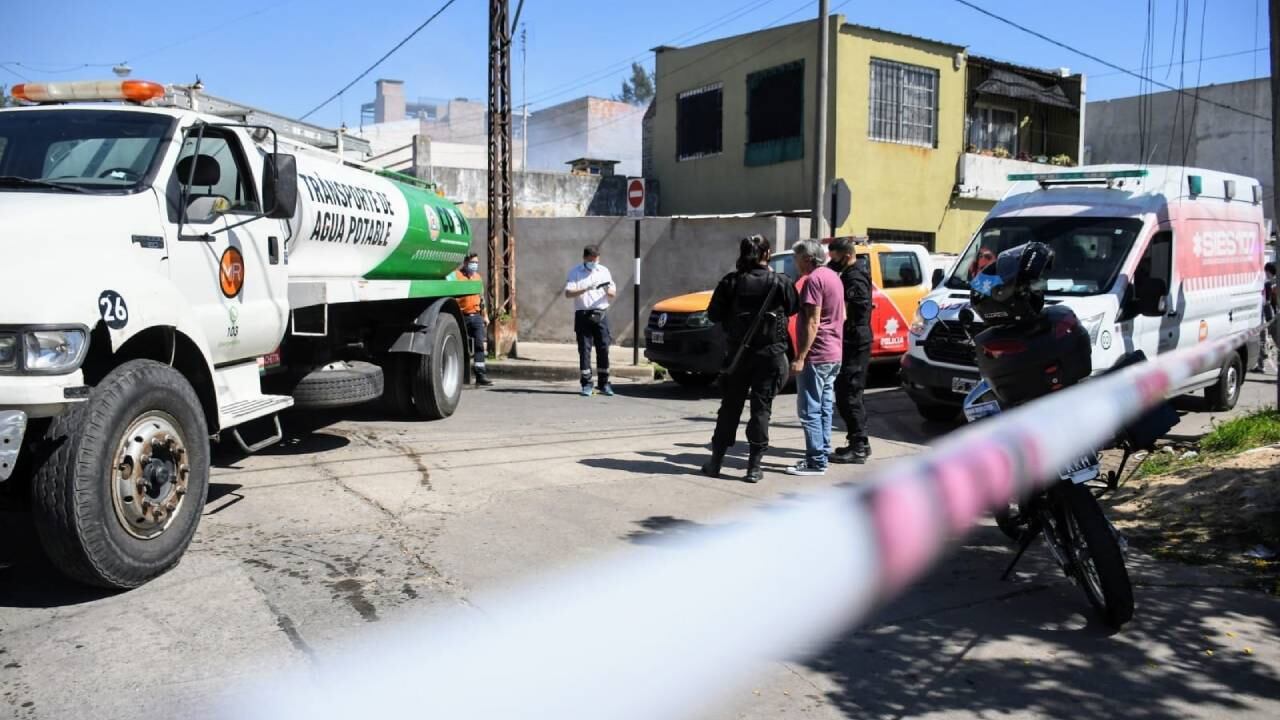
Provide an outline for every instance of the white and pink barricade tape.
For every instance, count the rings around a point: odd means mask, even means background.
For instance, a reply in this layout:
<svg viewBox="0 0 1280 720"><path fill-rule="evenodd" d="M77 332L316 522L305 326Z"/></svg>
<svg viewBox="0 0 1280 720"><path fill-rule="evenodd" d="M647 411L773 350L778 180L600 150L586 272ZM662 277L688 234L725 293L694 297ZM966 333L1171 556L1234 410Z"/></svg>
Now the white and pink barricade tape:
<svg viewBox="0 0 1280 720"><path fill-rule="evenodd" d="M309 667L232 689L222 716L239 719L464 718L485 720L595 718L647 720L696 716L774 661L802 657L898 594L989 512L1058 477L1058 469L1109 440L1124 425L1198 373L1217 367L1259 329L1204 343L1067 389L951 434L926 453L895 462L861 478L857 487L832 489L706 530L684 534L663 552L632 550L569 571L530 579L507 590L472 598L466 607L388 622L346 645L322 651Z"/></svg>

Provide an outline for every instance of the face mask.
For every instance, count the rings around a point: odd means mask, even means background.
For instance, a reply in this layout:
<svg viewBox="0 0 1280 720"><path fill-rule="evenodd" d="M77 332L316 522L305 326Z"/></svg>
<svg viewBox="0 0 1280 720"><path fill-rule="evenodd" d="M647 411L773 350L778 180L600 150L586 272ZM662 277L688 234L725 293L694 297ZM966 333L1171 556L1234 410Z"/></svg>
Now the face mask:
<svg viewBox="0 0 1280 720"><path fill-rule="evenodd" d="M474 274L478 272L479 267L478 263L467 263L465 267L467 273Z"/></svg>
<svg viewBox="0 0 1280 720"><path fill-rule="evenodd" d="M586 267L589 271L594 271L598 266L598 261L588 261L584 263Z"/></svg>

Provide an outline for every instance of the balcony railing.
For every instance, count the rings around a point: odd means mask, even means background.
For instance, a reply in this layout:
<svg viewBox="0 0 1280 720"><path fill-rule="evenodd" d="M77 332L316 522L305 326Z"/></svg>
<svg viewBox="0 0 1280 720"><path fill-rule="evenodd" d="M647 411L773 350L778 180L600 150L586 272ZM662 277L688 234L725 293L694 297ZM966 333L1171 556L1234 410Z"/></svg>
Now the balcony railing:
<svg viewBox="0 0 1280 720"><path fill-rule="evenodd" d="M1018 173L1041 172L1058 167L1051 164L1025 161L967 152L961 155L957 176L957 189L960 197L995 201L1001 200L1012 184L1007 178L1009 174Z"/></svg>

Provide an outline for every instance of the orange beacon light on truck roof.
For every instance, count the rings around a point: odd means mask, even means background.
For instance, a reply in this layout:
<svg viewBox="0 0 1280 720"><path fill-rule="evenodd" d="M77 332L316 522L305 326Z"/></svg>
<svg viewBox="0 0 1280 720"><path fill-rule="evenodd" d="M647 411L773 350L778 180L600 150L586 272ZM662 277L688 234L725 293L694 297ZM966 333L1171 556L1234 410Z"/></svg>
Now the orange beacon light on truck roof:
<svg viewBox="0 0 1280 720"><path fill-rule="evenodd" d="M164 86L156 82L141 80L105 80L103 81L84 81L18 84L13 87L12 94L15 98L34 103L52 103L74 101L100 101L121 100L138 103L161 98L165 93Z"/></svg>

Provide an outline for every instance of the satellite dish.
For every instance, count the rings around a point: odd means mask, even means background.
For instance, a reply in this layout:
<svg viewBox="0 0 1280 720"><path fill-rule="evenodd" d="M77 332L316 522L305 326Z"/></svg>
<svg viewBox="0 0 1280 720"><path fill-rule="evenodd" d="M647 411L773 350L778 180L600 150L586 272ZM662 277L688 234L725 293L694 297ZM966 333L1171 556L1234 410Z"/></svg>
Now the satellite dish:
<svg viewBox="0 0 1280 720"><path fill-rule="evenodd" d="M126 77L130 75L133 69L126 63L121 63L112 67L112 72L119 77Z"/></svg>

